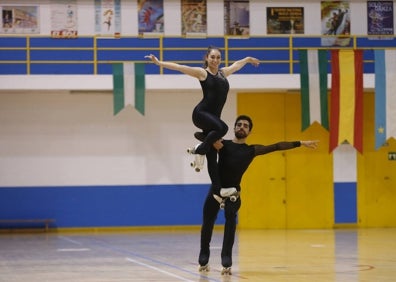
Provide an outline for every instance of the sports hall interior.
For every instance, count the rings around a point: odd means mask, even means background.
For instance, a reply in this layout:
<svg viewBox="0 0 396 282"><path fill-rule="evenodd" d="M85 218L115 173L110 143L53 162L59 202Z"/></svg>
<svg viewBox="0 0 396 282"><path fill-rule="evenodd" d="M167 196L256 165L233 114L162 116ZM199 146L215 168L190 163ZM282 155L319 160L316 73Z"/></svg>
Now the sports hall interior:
<svg viewBox="0 0 396 282"><path fill-rule="evenodd" d="M137 3L121 2L122 33L118 38L95 34L93 1L78 0L79 37L71 39L50 38L50 1L40 0L40 34L0 34L0 281L333 281L393 281L395 276L396 238L396 162L392 157L396 152L396 139L391 137L380 149L375 149L375 90L374 49L393 49L396 45L393 36L384 41L367 36L367 16L367 1L349 0L352 18L350 43L342 48L363 50L364 77L363 110L363 149L360 153L348 142L341 143L334 151L329 150L329 131L317 122L302 130L299 49L323 49L320 25L320 1L310 0L302 2L250 0L250 37L224 36L223 0L207 0L207 34L203 36L184 36L180 34L180 0L164 0L165 22L163 34L141 36L133 22L137 22ZM221 117L230 127L225 139L232 139L234 119L241 114L250 115L254 125L248 144L271 144L279 141L320 140L317 150L304 148L272 153L255 159L243 177L241 200L234 253L233 275L222 277L220 259L224 220L223 210L219 213L211 246L210 272L197 272L202 206L211 183L206 168L197 174L190 166L192 158L185 150L196 144L193 134L196 130L191 120L192 110L203 96L197 79L155 66L143 57L151 53L164 60L202 67L204 54L209 45L220 47L224 66L246 56L260 58L260 67L247 66L229 78L231 88ZM112 62L145 63L145 114L128 105L114 116ZM272 7L304 7L305 35L266 35L265 9ZM13 1L4 0L2 5L15 5ZM330 79L327 99L331 99ZM29 6L28 0L18 2Z"/></svg>

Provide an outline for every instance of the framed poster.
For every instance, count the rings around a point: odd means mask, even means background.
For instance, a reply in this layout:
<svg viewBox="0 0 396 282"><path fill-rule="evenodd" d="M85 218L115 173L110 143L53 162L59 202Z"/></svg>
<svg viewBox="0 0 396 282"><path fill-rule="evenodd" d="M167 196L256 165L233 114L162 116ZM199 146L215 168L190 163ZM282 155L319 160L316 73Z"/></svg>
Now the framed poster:
<svg viewBox="0 0 396 282"><path fill-rule="evenodd" d="M304 7L267 7L267 34L304 34Z"/></svg>
<svg viewBox="0 0 396 282"><path fill-rule="evenodd" d="M322 35L326 35L322 39L322 46L347 46L350 44L351 40L349 36L350 32L351 19L349 2L343 1L321 1L321 25Z"/></svg>
<svg viewBox="0 0 396 282"><path fill-rule="evenodd" d="M393 20L394 16L393 11L393 1L367 1L367 21L368 25L367 32L368 35L394 35L394 25Z"/></svg>
<svg viewBox="0 0 396 282"><path fill-rule="evenodd" d="M2 23L1 28L1 33L12 34L36 34L40 33L39 24L39 6L37 5L33 6L12 5L8 6L1 6Z"/></svg>
<svg viewBox="0 0 396 282"><path fill-rule="evenodd" d="M158 34L156 33L162 34L164 31L164 7L163 0L138 0L138 27L140 35L149 33L154 34Z"/></svg>
<svg viewBox="0 0 396 282"><path fill-rule="evenodd" d="M206 37L207 31L207 4L206 0L182 0L181 3L182 28L182 36L191 35L205 35Z"/></svg>
<svg viewBox="0 0 396 282"><path fill-rule="evenodd" d="M95 0L94 5L95 3L95 33L102 35L113 35L116 37L120 36L121 30L121 0Z"/></svg>
<svg viewBox="0 0 396 282"><path fill-rule="evenodd" d="M77 13L77 0L51 0L51 38L76 38L78 34Z"/></svg>
<svg viewBox="0 0 396 282"><path fill-rule="evenodd" d="M249 36L250 30L250 21L249 4L249 0L224 0L224 35L241 36Z"/></svg>

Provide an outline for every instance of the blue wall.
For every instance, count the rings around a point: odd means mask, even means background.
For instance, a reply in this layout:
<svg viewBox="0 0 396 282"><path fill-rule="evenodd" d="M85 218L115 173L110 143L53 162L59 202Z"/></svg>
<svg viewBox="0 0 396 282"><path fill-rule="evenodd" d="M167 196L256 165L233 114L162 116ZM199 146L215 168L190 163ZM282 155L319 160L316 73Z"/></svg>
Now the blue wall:
<svg viewBox="0 0 396 282"><path fill-rule="evenodd" d="M256 74L261 73L282 74L299 73L298 49L338 48L355 48L364 50L364 73L374 73L374 61L373 48L396 48L396 39L382 40L364 37L351 36L348 46L323 47L321 36L299 37L277 36L241 38L216 37L198 38L170 37L147 38L133 37L123 37L118 39L91 37L81 37L74 39L54 39L50 37L18 37L5 35L0 37L0 75L17 74L112 74L112 62L134 61L139 62L147 62L144 56L150 53L154 54L163 60L184 63L194 66L202 66L203 58L208 46L213 45L224 50L224 58L229 64L248 55L258 57L267 67L260 69L247 65L239 73ZM159 68L153 64L146 64L146 74L173 74L179 72Z"/></svg>
<svg viewBox="0 0 396 282"><path fill-rule="evenodd" d="M0 219L33 219L52 218L56 220L55 224L51 226L60 228L73 227L112 227L147 226L200 225L202 221L202 213L203 203L208 191L209 184L195 185L160 185L138 186L86 186L80 187L76 186L70 187L6 187L0 188ZM224 222L224 217L221 211L218 220L219 224Z"/></svg>

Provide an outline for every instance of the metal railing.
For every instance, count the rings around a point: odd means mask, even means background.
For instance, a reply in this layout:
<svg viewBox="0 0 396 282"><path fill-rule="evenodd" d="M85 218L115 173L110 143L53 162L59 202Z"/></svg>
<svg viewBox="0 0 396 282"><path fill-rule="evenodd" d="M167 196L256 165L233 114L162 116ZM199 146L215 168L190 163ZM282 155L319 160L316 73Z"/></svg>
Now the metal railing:
<svg viewBox="0 0 396 282"><path fill-rule="evenodd" d="M122 37L84 36L73 39L59 39L46 36L20 35L0 35L0 74L4 75L11 74L111 74L111 63L124 61L147 62L143 56L152 53L162 60L166 60L184 64L201 66L208 46L212 45L221 49L225 66L245 56L253 56L259 58L261 63L264 67L259 69L251 67L244 68L240 73L267 73L288 74L299 73L298 49L327 49L342 48L361 49L365 50L364 57L365 73L373 72L373 49L396 49L396 41L394 37L353 36L347 37L323 36L294 36L232 37L206 37L202 38L170 37L163 36L157 37ZM175 72L157 67L151 64L146 64L146 74L163 74Z"/></svg>

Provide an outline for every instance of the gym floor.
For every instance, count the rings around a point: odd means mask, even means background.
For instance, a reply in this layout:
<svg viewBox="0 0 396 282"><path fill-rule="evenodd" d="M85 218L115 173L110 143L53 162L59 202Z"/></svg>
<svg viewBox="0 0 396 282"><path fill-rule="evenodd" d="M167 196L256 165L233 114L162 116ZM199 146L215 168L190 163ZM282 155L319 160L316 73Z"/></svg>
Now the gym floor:
<svg viewBox="0 0 396 282"><path fill-rule="evenodd" d="M197 257L199 250L199 228L171 229L156 229L119 231L106 231L94 230L82 232L60 231L22 233L13 231L0 233L0 282L20 282L67 281L80 282L161 281L297 281L395 281L396 273L396 229L348 229L314 230L238 230L234 248L232 276L221 276L220 256L222 237L222 228L216 228L211 246L210 272L198 273Z"/></svg>

